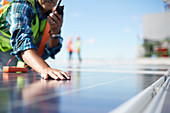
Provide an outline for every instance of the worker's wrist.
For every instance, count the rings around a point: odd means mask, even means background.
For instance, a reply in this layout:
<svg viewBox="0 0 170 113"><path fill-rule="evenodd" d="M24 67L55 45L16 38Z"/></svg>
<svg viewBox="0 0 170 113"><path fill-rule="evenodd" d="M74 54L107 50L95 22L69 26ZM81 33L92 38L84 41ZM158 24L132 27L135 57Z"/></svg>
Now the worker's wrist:
<svg viewBox="0 0 170 113"><path fill-rule="evenodd" d="M50 36L50 38L55 39L57 39L61 37L60 33L53 33L50 31L49 30Z"/></svg>
<svg viewBox="0 0 170 113"><path fill-rule="evenodd" d="M60 31L56 31L50 30L49 33L52 34L60 34L62 32Z"/></svg>

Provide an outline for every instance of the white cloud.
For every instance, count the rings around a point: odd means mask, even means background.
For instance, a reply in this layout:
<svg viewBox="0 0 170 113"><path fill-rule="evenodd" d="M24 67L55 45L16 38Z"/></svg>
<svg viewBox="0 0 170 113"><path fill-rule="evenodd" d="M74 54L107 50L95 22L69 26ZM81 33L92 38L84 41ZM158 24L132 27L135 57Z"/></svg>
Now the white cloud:
<svg viewBox="0 0 170 113"><path fill-rule="evenodd" d="M126 28L122 31L126 33L132 32L131 31L131 29L130 28Z"/></svg>
<svg viewBox="0 0 170 113"><path fill-rule="evenodd" d="M96 43L96 40L93 38L87 40L86 39L85 44L92 44Z"/></svg>
<svg viewBox="0 0 170 113"><path fill-rule="evenodd" d="M77 12L73 12L75 13L71 13L70 15L75 18L77 18L81 16L81 14Z"/></svg>

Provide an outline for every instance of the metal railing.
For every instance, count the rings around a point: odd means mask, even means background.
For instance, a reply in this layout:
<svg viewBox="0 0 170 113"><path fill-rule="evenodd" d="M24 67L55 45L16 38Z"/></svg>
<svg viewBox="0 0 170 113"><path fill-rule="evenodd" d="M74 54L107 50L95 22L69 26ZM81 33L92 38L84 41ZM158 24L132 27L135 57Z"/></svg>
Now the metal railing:
<svg viewBox="0 0 170 113"><path fill-rule="evenodd" d="M170 80L169 73L170 73L170 69L169 69L164 76L163 76L151 85L134 97L117 108L111 111L110 113L160 113L162 108L163 103L165 98L166 92L167 87L168 89L168 84Z"/></svg>

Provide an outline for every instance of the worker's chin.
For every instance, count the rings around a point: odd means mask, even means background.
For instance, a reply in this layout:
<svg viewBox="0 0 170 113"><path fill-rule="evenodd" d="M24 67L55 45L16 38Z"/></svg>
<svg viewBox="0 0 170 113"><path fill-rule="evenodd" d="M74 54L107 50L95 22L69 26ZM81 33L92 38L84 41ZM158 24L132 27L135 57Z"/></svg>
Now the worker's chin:
<svg viewBox="0 0 170 113"><path fill-rule="evenodd" d="M55 5L55 3L51 2L44 2L44 4L43 5L47 8L52 9Z"/></svg>
<svg viewBox="0 0 170 113"><path fill-rule="evenodd" d="M50 10L55 6L53 5L47 5L45 4L42 6L45 12L49 11Z"/></svg>
<svg viewBox="0 0 170 113"><path fill-rule="evenodd" d="M49 6L45 6L45 9L49 10L48 11L52 9L54 7L52 6L53 7Z"/></svg>
<svg viewBox="0 0 170 113"><path fill-rule="evenodd" d="M53 2L44 2L44 5L51 7L54 7L55 5L55 3Z"/></svg>

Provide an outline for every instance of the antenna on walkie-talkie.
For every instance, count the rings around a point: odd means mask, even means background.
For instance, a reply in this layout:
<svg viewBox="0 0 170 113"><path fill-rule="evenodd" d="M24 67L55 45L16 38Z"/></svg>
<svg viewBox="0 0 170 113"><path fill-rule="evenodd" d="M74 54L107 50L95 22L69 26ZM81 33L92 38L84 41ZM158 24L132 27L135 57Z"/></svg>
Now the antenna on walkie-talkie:
<svg viewBox="0 0 170 113"><path fill-rule="evenodd" d="M59 0L58 4L57 5L57 6L54 11L57 11L60 15L64 16L63 15L64 6L60 6L62 0Z"/></svg>
<svg viewBox="0 0 170 113"><path fill-rule="evenodd" d="M57 7L59 7L60 4L62 0L59 0Z"/></svg>

